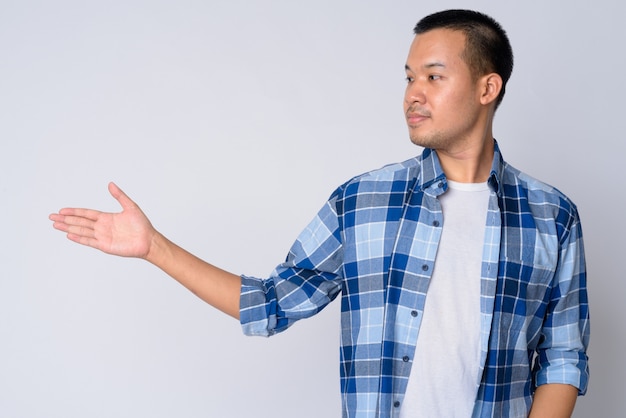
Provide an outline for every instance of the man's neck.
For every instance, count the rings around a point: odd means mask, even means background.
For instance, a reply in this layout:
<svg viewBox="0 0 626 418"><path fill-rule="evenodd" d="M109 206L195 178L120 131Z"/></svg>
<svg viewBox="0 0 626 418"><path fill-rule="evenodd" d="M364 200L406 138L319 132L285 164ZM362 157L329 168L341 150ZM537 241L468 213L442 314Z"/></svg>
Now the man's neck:
<svg viewBox="0 0 626 418"><path fill-rule="evenodd" d="M481 140L474 143L468 143L451 150L436 150L439 159L443 170L449 180L464 183L479 183L487 181L491 170L494 152L494 140L490 133Z"/></svg>

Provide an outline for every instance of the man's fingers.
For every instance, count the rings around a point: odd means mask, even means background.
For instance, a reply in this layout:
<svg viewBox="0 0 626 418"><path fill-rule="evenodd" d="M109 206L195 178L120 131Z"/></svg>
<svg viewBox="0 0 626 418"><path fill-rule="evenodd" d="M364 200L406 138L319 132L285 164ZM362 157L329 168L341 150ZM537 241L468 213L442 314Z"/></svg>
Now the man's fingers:
<svg viewBox="0 0 626 418"><path fill-rule="evenodd" d="M92 238L95 237L95 232L92 224L87 223L81 224L72 223L70 222L56 221L52 224L54 228L61 231L75 236L86 237Z"/></svg>
<svg viewBox="0 0 626 418"><path fill-rule="evenodd" d="M96 221L102 212L95 210L91 209L77 208L64 208L58 211L58 215L67 217L68 216L80 218L84 218L92 221ZM52 221L53 220L51 216Z"/></svg>
<svg viewBox="0 0 626 418"><path fill-rule="evenodd" d="M84 235L79 235L71 233L68 233L67 236L68 239L75 242L80 244L98 249L99 249L99 246L97 241L95 238L83 236Z"/></svg>
<svg viewBox="0 0 626 418"><path fill-rule="evenodd" d="M56 214L52 214L49 218L56 223L61 223L66 224L69 226L81 226L91 228L93 228L94 224L97 220L97 215L93 218L78 215Z"/></svg>
<svg viewBox="0 0 626 418"><path fill-rule="evenodd" d="M73 224L75 225L69 225L68 229L67 227L67 232L70 234L78 236L90 238L94 238L95 236L95 232L93 228L89 226L85 226L79 225Z"/></svg>
<svg viewBox="0 0 626 418"><path fill-rule="evenodd" d="M96 220L91 219L83 216L79 216L56 214L52 214L48 217L53 221L53 227L58 230L80 236L94 237L94 228ZM88 211L89 215L93 216L92 211ZM69 210L69 213L76 213L72 210Z"/></svg>

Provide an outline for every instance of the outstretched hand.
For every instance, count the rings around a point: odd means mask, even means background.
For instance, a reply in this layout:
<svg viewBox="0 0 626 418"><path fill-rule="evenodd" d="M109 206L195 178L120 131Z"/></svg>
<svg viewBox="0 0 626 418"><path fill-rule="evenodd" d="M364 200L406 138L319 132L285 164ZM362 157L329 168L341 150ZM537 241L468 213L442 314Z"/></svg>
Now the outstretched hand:
<svg viewBox="0 0 626 418"><path fill-rule="evenodd" d="M148 256L156 231L140 208L114 183L109 183L108 189L111 194L121 205L122 211L118 213L108 213L90 209L72 208L65 208L54 214L49 215L49 219L53 221L53 227L67 234L67 238L73 241L102 251L106 253L120 256L144 258Z"/></svg>

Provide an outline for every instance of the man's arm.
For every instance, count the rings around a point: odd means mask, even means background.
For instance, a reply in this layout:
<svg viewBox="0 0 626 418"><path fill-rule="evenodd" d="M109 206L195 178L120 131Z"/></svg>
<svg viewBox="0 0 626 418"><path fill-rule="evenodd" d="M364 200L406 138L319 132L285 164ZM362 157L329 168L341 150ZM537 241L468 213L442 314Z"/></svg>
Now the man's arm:
<svg viewBox="0 0 626 418"><path fill-rule="evenodd" d="M586 269L582 231L576 208L571 206L569 212L571 222L565 232L567 236L560 238L561 249L559 255L559 261L555 272L551 298L543 329L543 341L537 349L541 365L535 377L537 385L529 417L535 418L550 417L571 417L578 395L586 392L589 375L586 352L589 342L589 316L586 277Z"/></svg>
<svg viewBox="0 0 626 418"><path fill-rule="evenodd" d="M568 418L572 415L578 394L578 389L570 385L564 384L546 384L538 387L534 396L529 418Z"/></svg>
<svg viewBox="0 0 626 418"><path fill-rule="evenodd" d="M171 242L156 230L138 206L114 184L110 182L109 187L110 194L122 205L122 213L107 213L89 209L69 208L61 209L58 213L49 215L55 228L66 233L68 238L75 242L98 249L106 253L120 256L142 258L154 264L206 302L235 318L239 318L239 302L241 283L241 278L207 263Z"/></svg>
<svg viewBox="0 0 626 418"><path fill-rule="evenodd" d="M241 277L218 268L198 258L170 241L157 232L146 260L157 266L203 300L218 309L239 320L239 305L241 286Z"/></svg>

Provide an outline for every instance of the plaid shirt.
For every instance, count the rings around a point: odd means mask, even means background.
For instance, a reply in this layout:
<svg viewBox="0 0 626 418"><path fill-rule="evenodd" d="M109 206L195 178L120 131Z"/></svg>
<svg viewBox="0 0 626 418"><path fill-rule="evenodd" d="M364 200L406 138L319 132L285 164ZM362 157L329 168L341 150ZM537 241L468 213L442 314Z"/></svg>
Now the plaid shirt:
<svg viewBox="0 0 626 418"><path fill-rule="evenodd" d="M419 157L356 177L338 188L293 245L285 261L265 280L242 276L241 321L245 334L267 336L284 330L296 321L316 314L341 293L341 382L343 417L397 417L404 397L443 223L442 211L437 197L447 191L447 182L435 152L426 148ZM575 205L559 191L524 174L503 161L497 143L489 181L490 194L483 251L481 282L481 363L474 417L527 417L535 387L549 382L574 385L584 395L588 380L586 348L589 340L589 324L586 278L581 226Z"/></svg>

